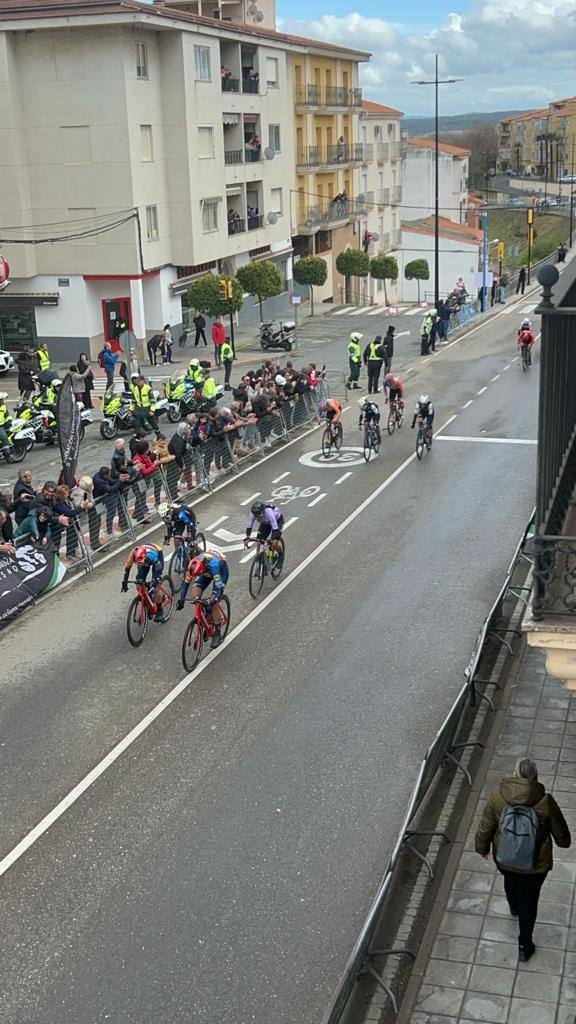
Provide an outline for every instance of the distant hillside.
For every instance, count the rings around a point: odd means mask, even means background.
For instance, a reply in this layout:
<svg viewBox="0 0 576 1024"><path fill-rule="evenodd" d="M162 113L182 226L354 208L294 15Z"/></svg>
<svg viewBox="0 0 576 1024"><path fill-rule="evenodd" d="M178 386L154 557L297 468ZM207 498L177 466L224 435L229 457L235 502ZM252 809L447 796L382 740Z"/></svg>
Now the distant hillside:
<svg viewBox="0 0 576 1024"><path fill-rule="evenodd" d="M502 119L523 112L518 110L504 110L492 112L477 112L448 116L440 116L439 121L440 130L444 133L465 131L481 124L495 124ZM434 132L434 117L403 117L401 126L412 136L426 135Z"/></svg>

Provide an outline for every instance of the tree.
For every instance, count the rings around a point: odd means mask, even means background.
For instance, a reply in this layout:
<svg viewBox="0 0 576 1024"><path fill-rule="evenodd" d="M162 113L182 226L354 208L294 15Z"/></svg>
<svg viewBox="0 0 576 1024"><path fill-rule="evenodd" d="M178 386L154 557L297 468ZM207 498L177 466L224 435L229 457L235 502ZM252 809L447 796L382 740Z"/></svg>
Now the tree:
<svg viewBox="0 0 576 1024"><path fill-rule="evenodd" d="M486 188L486 178L489 170L496 167L496 162L498 146L498 134L495 126L490 124L479 125L463 132L440 135L440 140L446 143L470 150L471 154L469 161L469 188L474 189ZM450 216L454 221L458 219L456 211Z"/></svg>
<svg viewBox="0 0 576 1024"><path fill-rule="evenodd" d="M326 283L327 275L327 265L325 260L320 257L311 255L312 256L306 256L294 263L293 272L294 279L298 284L306 285L310 288L311 310L311 315L314 316L313 286L321 286Z"/></svg>
<svg viewBox="0 0 576 1024"><path fill-rule="evenodd" d="M187 291L187 298L189 307L212 317L223 316L232 311L239 311L243 304L243 288L237 279L230 279L224 275L216 276L211 272L191 284ZM227 281L231 281L233 290L233 296L231 300L221 300L220 295L220 284Z"/></svg>
<svg viewBox="0 0 576 1024"><path fill-rule="evenodd" d="M336 259L336 267L338 272L344 276L345 280L345 298L347 302L350 301L351 290L350 281L350 277L367 277L369 273L370 261L369 255L361 250L349 248L339 253Z"/></svg>
<svg viewBox="0 0 576 1024"><path fill-rule="evenodd" d="M430 277L430 273L428 261L426 259L420 258L407 263L405 267L404 274L406 280L417 279L418 295L418 304L420 301L420 280L428 281Z"/></svg>
<svg viewBox="0 0 576 1024"><path fill-rule="evenodd" d="M388 306L388 301L386 287L386 280L396 281L399 273L398 264L396 258L391 256L376 256L370 262L370 276L374 279L384 281L384 288L385 302Z"/></svg>
<svg viewBox="0 0 576 1024"><path fill-rule="evenodd" d="M284 278L278 266L270 260L252 261L237 269L237 278L245 292L256 296L259 302L260 320L263 320L262 300L280 294L284 289Z"/></svg>

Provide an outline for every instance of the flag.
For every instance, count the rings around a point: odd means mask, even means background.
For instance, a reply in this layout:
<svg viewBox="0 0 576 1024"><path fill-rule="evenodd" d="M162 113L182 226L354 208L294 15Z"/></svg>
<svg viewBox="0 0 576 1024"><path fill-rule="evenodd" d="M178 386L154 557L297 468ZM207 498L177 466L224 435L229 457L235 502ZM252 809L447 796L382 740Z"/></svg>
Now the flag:
<svg viewBox="0 0 576 1024"><path fill-rule="evenodd" d="M0 628L30 603L41 593L56 586L64 576L65 570L53 545L40 547L32 543L16 540L16 551L14 555L7 552L0 552Z"/></svg>
<svg viewBox="0 0 576 1024"><path fill-rule="evenodd" d="M67 373L59 390L57 409L58 435L63 468L63 474L65 482L70 488L74 487L80 442L81 411L75 400L71 375Z"/></svg>

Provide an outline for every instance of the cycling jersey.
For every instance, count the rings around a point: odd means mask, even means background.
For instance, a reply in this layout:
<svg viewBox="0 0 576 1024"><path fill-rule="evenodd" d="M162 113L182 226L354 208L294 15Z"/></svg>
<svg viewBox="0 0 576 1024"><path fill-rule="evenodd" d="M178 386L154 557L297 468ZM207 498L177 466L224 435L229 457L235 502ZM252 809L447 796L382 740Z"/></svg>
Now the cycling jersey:
<svg viewBox="0 0 576 1024"><path fill-rule="evenodd" d="M330 398L326 402L326 408L325 413L327 421L331 421L336 416L340 416L342 412L342 407L340 403L335 399Z"/></svg>
<svg viewBox="0 0 576 1024"><path fill-rule="evenodd" d="M384 386L389 390L389 400L394 400L398 398L403 398L404 390L404 386L402 381L398 377L394 377L391 382L384 381Z"/></svg>
<svg viewBox="0 0 576 1024"><path fill-rule="evenodd" d="M144 547L146 551L146 557L144 561L137 564L137 569L136 578L137 582L142 583L146 581L150 569L152 569L152 583L157 584L161 577L164 569L164 557L161 548L155 545L139 545L139 547ZM124 576L124 583L128 582L130 571L135 562L135 548L130 553L125 565Z"/></svg>
<svg viewBox="0 0 576 1024"><path fill-rule="evenodd" d="M527 345L530 349L534 344L536 340L534 334L531 330L524 330L519 333L517 347L521 348L522 346Z"/></svg>
<svg viewBox="0 0 576 1024"><path fill-rule="evenodd" d="M374 424L378 424L380 420L380 412L378 404L375 402L369 402L360 409L359 425L360 427L364 421L364 424L368 424L374 421Z"/></svg>
<svg viewBox="0 0 576 1024"><path fill-rule="evenodd" d="M185 599L190 583L204 591L212 582L213 586L213 596L217 601L222 597L229 575L229 568L224 554L214 548L206 551L199 556L205 567L203 573L197 576L190 574L187 569L180 599Z"/></svg>
<svg viewBox="0 0 576 1024"><path fill-rule="evenodd" d="M413 428L418 417L422 417L423 420L427 422L428 426L431 427L434 419L435 411L431 401L427 406L423 406L417 401L415 409L412 424Z"/></svg>
<svg viewBox="0 0 576 1024"><path fill-rule="evenodd" d="M180 506L171 510L169 517L166 521L166 533L168 541L173 535L182 537L186 529L187 529L191 538L194 539L196 532L197 521L196 516L193 510L186 506Z"/></svg>
<svg viewBox="0 0 576 1024"><path fill-rule="evenodd" d="M246 537L250 537L253 526L257 521L259 526L259 537L263 527L267 526L271 529L267 532L274 531L281 531L283 523L283 514L279 508L271 504L266 506L263 515L257 520L253 513L250 513L248 519L246 527Z"/></svg>

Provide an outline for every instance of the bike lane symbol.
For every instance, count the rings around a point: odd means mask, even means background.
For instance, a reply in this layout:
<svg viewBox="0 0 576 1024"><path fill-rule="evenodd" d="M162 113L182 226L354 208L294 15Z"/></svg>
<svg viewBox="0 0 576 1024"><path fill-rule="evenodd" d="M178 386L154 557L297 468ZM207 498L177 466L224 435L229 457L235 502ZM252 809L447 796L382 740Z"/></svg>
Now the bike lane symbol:
<svg viewBox="0 0 576 1024"><path fill-rule="evenodd" d="M363 448L356 446L351 446L347 447L343 447L338 451L332 451L326 459L321 452L316 451L304 453L299 459L300 464L316 469L321 468L332 468L341 469L344 467L363 464L364 460ZM373 457L376 457L376 453L373 453Z"/></svg>

